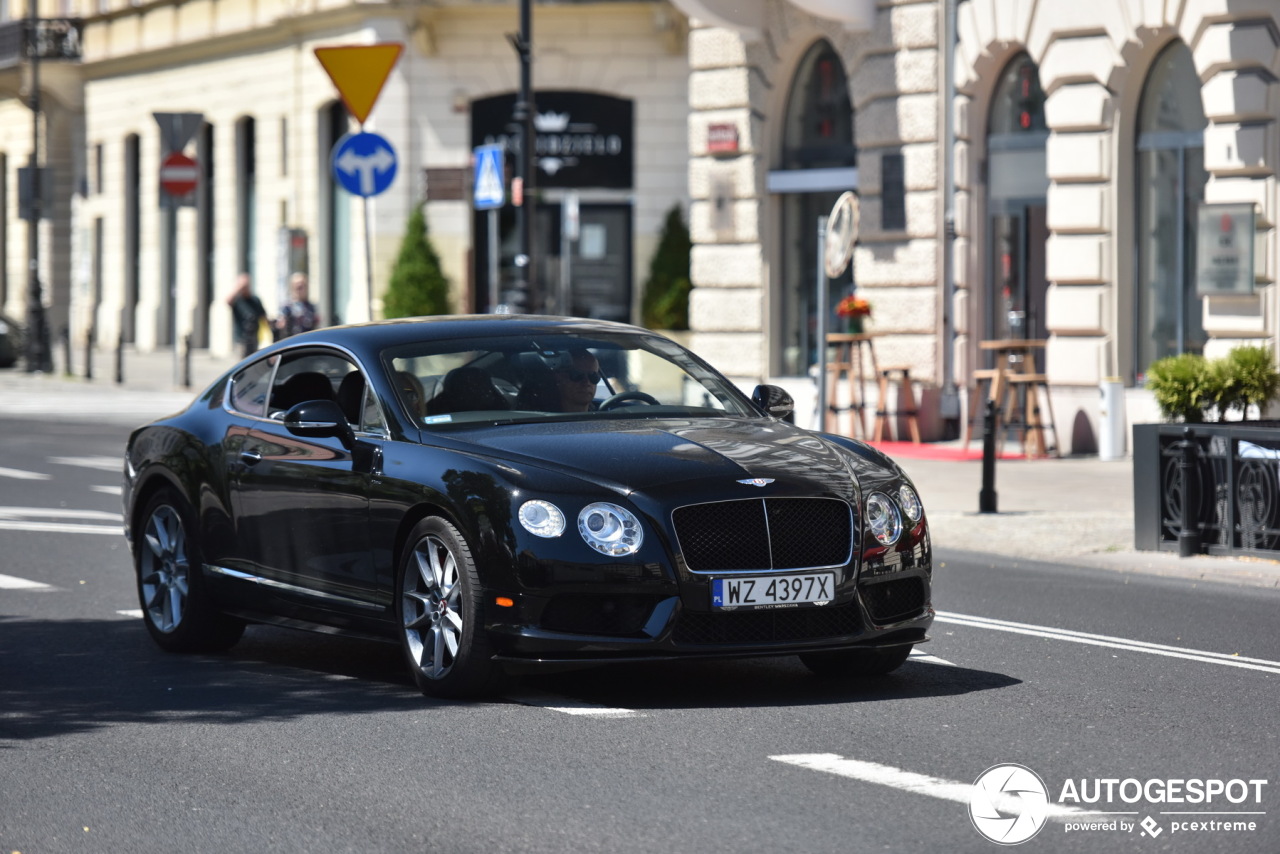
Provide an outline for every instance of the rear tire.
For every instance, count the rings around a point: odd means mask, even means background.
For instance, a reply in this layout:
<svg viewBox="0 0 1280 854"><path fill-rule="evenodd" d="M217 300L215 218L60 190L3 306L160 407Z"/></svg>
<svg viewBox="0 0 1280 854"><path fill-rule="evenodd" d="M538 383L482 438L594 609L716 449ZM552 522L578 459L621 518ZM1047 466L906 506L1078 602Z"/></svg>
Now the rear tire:
<svg viewBox="0 0 1280 854"><path fill-rule="evenodd" d="M243 635L245 623L218 612L206 588L202 572L203 560L197 531L187 504L176 491L166 488L152 496L145 506L133 543L137 588L145 625L154 641L166 651L178 653L221 652L235 645Z"/></svg>
<svg viewBox="0 0 1280 854"><path fill-rule="evenodd" d="M483 626L481 587L470 549L460 532L443 518L430 517L419 522L410 535L398 575L396 612L400 629L401 645L417 687L426 695L449 698L479 697L496 692L506 676L500 664L492 660L493 650Z"/></svg>
<svg viewBox="0 0 1280 854"><path fill-rule="evenodd" d="M840 678L849 677L867 677L885 675L895 670L906 661L912 648L912 644L884 649L846 650L800 654L799 658L806 667L819 676Z"/></svg>

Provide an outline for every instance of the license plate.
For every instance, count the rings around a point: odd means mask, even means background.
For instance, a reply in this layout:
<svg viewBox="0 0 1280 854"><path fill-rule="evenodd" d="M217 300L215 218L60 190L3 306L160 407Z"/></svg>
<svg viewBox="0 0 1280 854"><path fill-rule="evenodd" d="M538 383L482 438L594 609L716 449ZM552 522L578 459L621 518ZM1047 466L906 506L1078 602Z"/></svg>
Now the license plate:
<svg viewBox="0 0 1280 854"><path fill-rule="evenodd" d="M725 609L746 608L750 609L791 607L804 604L828 604L834 597L836 576L833 572L796 575L781 575L729 578L717 578L712 580L712 609Z"/></svg>

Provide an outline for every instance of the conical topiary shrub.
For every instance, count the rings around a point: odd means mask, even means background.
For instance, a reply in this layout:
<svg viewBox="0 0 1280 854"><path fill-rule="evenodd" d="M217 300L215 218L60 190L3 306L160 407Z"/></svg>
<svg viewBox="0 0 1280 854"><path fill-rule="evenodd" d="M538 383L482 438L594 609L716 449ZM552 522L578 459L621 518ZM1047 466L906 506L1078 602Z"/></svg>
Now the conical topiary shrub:
<svg viewBox="0 0 1280 854"><path fill-rule="evenodd" d="M644 285L641 308L642 324L651 329L688 330L688 305L691 288L690 275L691 238L682 217L681 207L677 204L667 214L660 240L650 264L649 275Z"/></svg>
<svg viewBox="0 0 1280 854"><path fill-rule="evenodd" d="M406 230L383 302L383 315L387 318L409 317L446 314L450 313L449 298L449 283L442 271L439 257L429 239L425 217L421 205L415 205L407 224Z"/></svg>

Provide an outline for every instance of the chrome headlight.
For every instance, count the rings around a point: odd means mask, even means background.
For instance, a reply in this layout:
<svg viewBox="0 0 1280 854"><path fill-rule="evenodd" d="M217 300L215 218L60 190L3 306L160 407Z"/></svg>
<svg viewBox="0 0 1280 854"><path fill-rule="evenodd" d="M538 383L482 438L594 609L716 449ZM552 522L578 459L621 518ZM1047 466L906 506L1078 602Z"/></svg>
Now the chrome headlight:
<svg viewBox="0 0 1280 854"><path fill-rule="evenodd" d="M547 538L553 538L558 537L564 533L566 526L566 520L560 509L550 502L536 499L527 501L521 506L518 512L518 517L521 524L525 529L536 536Z"/></svg>
<svg viewBox="0 0 1280 854"><path fill-rule="evenodd" d="M639 549L643 539L643 533L639 520L628 510L615 504L602 502L588 505L578 515L578 530L586 543L601 554L612 556L621 556L633 554Z"/></svg>
<svg viewBox="0 0 1280 854"><path fill-rule="evenodd" d="M866 501L865 508L867 525L875 538L882 546L890 546L898 540L903 530L902 518L894 502L887 495L877 492L871 494Z"/></svg>
<svg viewBox="0 0 1280 854"><path fill-rule="evenodd" d="M923 515L923 506L917 494L910 486L903 484L898 491L899 503L905 515L913 524L919 522Z"/></svg>

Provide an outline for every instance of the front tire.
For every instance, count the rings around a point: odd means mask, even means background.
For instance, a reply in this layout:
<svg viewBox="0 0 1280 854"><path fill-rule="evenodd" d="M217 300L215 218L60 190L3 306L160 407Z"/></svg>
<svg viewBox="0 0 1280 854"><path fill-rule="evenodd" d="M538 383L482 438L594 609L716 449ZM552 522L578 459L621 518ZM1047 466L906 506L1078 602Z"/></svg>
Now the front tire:
<svg viewBox="0 0 1280 854"><path fill-rule="evenodd" d="M138 592L145 625L154 641L166 651L180 653L225 651L238 642L246 625L217 611L205 586L201 572L202 558L198 535L186 503L174 490L166 488L156 493L146 504L134 542L134 553Z"/></svg>
<svg viewBox="0 0 1280 854"><path fill-rule="evenodd" d="M416 684L425 695L452 698L474 697L494 693L503 682L502 666L492 660L493 651L483 627L481 587L470 548L458 530L442 518L432 517L420 521L412 532L399 570L397 606L401 645Z"/></svg>
<svg viewBox="0 0 1280 854"><path fill-rule="evenodd" d="M882 649L843 650L800 654L799 658L806 667L818 676L839 678L880 676L894 671L906 661L912 648L912 644Z"/></svg>

